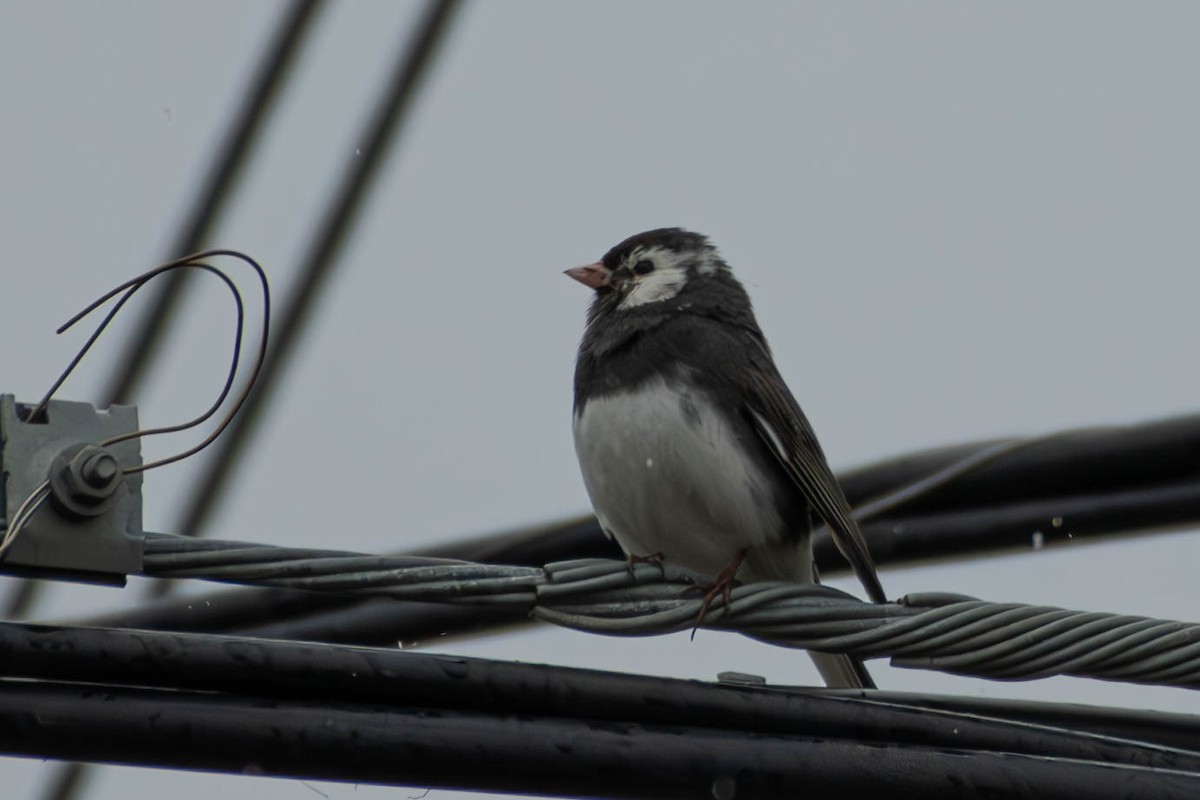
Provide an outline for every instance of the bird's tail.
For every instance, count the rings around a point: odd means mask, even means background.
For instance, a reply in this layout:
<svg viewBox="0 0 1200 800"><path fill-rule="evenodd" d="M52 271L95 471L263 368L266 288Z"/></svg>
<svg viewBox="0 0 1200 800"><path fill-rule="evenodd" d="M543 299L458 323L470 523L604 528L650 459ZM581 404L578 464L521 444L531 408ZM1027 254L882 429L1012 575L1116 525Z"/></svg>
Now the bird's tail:
<svg viewBox="0 0 1200 800"><path fill-rule="evenodd" d="M829 688L845 688L872 689L876 687L862 660L853 656L808 651L821 676Z"/></svg>

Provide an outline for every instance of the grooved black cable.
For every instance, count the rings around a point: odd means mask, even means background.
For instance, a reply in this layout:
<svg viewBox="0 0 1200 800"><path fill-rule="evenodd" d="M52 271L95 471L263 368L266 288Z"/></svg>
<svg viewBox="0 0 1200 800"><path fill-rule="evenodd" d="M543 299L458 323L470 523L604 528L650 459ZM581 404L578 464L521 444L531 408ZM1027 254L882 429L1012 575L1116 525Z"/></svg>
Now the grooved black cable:
<svg viewBox="0 0 1200 800"><path fill-rule="evenodd" d="M1200 788L1200 719L1191 715L953 697L723 684L378 649L268 642L244 638L0 623L0 752L43 758L81 758L137 765L239 772L252 763L260 775L605 797L763 797L875 795L941 797L1114 797L1193 796Z"/></svg>
<svg viewBox="0 0 1200 800"><path fill-rule="evenodd" d="M789 731L801 719L811 733L842 737L859 726L874 730L900 709L932 708L939 713L917 714L903 727L865 737L933 745L952 722L956 736L979 737L993 723L1006 718L1015 721L1002 726L1024 735L1014 740L992 739L986 743L997 748L1064 757L1089 756L1121 761L1119 751L1130 739L1159 752L1140 762L1145 766L1200 769L1200 717L1173 713L1070 706L1023 701L856 690L767 686L727 680L725 686L680 679L398 650L268 641L237 637L0 622L0 653L4 656L3 678L94 683L179 690L251 694L300 700L435 706L469 711L638 720L644 723L745 727L768 733ZM1096 749L1090 751L1075 749L1080 743Z"/></svg>
<svg viewBox="0 0 1200 800"><path fill-rule="evenodd" d="M329 277L342 247L378 171L395 141L399 125L404 122L436 54L447 35L460 2L456 0L431 0L409 45L402 47L386 87L366 126L361 153L356 153L322 218L300 266L301 283L280 316L278 331L257 385L240 416L224 436L204 472L195 483L176 530L188 535L199 535L219 501L278 384L278 380L298 342L316 298ZM167 584L160 582L153 587L160 593Z"/></svg>

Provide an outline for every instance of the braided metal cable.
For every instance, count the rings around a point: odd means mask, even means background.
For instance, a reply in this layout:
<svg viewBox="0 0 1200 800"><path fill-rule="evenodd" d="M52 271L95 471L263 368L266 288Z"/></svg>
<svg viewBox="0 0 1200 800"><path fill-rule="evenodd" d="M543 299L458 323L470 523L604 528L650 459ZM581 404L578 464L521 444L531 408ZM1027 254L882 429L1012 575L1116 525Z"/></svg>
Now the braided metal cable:
<svg viewBox="0 0 1200 800"><path fill-rule="evenodd" d="M1126 682L1200 688L1200 624L1010 603L992 603L957 594L913 594L889 604L869 604L831 587L809 584L763 582L733 587L728 603L716 596L698 627L736 632L777 645L875 658L889 657L894 665L1004 680L1025 680L1061 674ZM285 548L148 533L146 541L144 575L167 578L189 577L231 583L377 595L407 600L506 606L526 609L533 618L565 627L602 634L632 636L662 634L695 628L704 603L704 578L681 573L668 576L656 565L592 559L551 563L542 568L490 565L436 558L373 556L349 552Z"/></svg>
<svg viewBox="0 0 1200 800"><path fill-rule="evenodd" d="M288 548L160 534L146 534L143 574L164 578L194 578L229 583L330 592L372 594L407 600L501 604L531 607L537 598L534 587L542 578L542 569L531 567L482 565L458 560L416 557L366 555L354 552L297 548Z"/></svg>

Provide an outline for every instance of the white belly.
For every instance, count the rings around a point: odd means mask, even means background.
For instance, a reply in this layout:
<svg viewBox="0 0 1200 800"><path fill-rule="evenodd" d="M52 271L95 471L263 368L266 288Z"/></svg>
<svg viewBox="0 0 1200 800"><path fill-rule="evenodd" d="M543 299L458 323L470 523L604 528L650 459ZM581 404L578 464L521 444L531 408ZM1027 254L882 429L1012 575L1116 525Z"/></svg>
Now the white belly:
<svg viewBox="0 0 1200 800"><path fill-rule="evenodd" d="M637 556L661 553L667 566L675 564L712 576L735 561L742 549L751 549L740 579L810 579L811 573L807 536L790 536L772 498L769 480L745 453L735 433L703 394L656 378L631 393L590 400L574 423L575 443L586 487L603 530L615 538L627 554Z"/></svg>

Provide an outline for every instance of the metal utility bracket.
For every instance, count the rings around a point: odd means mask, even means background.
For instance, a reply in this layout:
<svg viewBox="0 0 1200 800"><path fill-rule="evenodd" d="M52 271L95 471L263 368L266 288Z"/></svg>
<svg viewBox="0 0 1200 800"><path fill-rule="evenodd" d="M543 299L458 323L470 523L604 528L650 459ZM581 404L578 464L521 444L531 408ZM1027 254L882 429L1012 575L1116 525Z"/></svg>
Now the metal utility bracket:
<svg viewBox="0 0 1200 800"><path fill-rule="evenodd" d="M0 507L4 514L0 529L6 530L21 503L44 482L50 479L53 493L20 531L0 560L0 572L47 578L124 585L126 575L142 571L143 549L141 474L122 472L142 463L138 438L104 448L84 447L138 429L136 406L113 406L101 412L83 402L50 401L42 421L25 422L33 407L15 402L13 395L0 395Z"/></svg>

